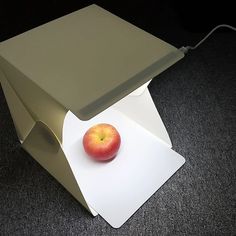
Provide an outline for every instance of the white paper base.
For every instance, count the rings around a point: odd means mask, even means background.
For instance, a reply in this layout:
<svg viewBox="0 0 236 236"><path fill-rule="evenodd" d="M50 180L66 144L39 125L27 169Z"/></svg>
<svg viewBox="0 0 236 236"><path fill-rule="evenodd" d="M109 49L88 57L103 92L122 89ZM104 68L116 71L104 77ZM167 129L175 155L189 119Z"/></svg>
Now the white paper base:
<svg viewBox="0 0 236 236"><path fill-rule="evenodd" d="M185 162L184 158L160 142L157 137L118 111L109 108L97 116L88 121L81 121L69 112L66 117L63 132L63 148L75 177L88 204L110 224L115 228L120 227L135 211L171 177ZM109 123L115 126L120 133L122 141L121 148L115 159L110 162L103 163L97 162L89 158L84 151L82 144L82 139L85 132L93 125L98 123Z"/></svg>

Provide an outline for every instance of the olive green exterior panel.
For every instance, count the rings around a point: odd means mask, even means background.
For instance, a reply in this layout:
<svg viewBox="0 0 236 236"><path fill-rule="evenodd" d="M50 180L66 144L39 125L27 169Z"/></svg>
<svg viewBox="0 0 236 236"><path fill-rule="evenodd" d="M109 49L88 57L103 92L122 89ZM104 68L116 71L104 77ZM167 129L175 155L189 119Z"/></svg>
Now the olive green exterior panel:
<svg viewBox="0 0 236 236"><path fill-rule="evenodd" d="M35 124L35 120L32 117L29 112L24 105L9 83L6 77L0 69L0 80L3 91L10 111L14 124L16 131L18 137L21 142L26 138Z"/></svg>
<svg viewBox="0 0 236 236"><path fill-rule="evenodd" d="M89 119L151 79L183 57L182 53L174 47L112 14L96 5L92 5L31 30L1 43L0 46L0 56L13 65L27 77L31 81L42 89L63 107L75 113L80 119L85 120Z"/></svg>
<svg viewBox="0 0 236 236"><path fill-rule="evenodd" d="M32 119L34 122L39 121L44 122L54 133L55 137L62 143L62 132L64 120L66 114L68 110L66 109L56 101L43 90L16 68L12 65L6 61L0 56L0 69L4 75L4 79L7 81L3 84L8 84L12 91L15 95L15 105L12 100L9 107L12 111L13 116L17 123L16 127L20 132L20 138L23 142L28 134L28 126L32 127ZM7 93L5 98L10 99Z"/></svg>

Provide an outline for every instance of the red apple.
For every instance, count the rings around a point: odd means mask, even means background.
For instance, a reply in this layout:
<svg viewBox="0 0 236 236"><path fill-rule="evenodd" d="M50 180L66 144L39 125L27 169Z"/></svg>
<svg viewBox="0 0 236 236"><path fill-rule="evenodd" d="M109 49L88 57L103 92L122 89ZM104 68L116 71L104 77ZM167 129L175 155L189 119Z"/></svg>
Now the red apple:
<svg viewBox="0 0 236 236"><path fill-rule="evenodd" d="M91 127L87 131L84 135L83 138L83 144L85 152L91 157L96 160L101 161L105 161L113 159L116 155L120 147L121 141L120 135L119 133L114 126L105 123L101 123Z"/></svg>

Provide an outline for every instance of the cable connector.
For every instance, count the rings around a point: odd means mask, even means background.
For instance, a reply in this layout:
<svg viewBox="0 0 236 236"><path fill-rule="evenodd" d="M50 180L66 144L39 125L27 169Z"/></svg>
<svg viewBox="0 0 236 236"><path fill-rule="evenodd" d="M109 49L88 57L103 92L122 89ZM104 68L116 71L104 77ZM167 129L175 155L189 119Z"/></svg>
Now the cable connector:
<svg viewBox="0 0 236 236"><path fill-rule="evenodd" d="M183 46L180 48L178 49L185 54L187 54L189 50L189 47L187 46Z"/></svg>

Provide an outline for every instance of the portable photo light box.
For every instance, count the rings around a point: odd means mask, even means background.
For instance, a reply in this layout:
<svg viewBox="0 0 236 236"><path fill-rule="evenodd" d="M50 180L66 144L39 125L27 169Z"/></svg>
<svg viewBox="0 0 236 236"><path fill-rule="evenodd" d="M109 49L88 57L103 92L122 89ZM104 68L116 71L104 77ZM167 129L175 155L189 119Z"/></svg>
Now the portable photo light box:
<svg viewBox="0 0 236 236"><path fill-rule="evenodd" d="M23 148L53 176L89 211L94 215L100 214L112 227L118 228L184 164L184 158L171 149L172 145L167 132L153 102L147 87L151 79L178 61L184 56L182 52L170 45L99 7L92 5L43 25L0 43L0 75L1 83L14 123L18 136ZM85 154L82 144L82 138L87 129L96 123L108 123L114 125L120 133L122 142L116 158L109 162L103 163L94 161Z"/></svg>

